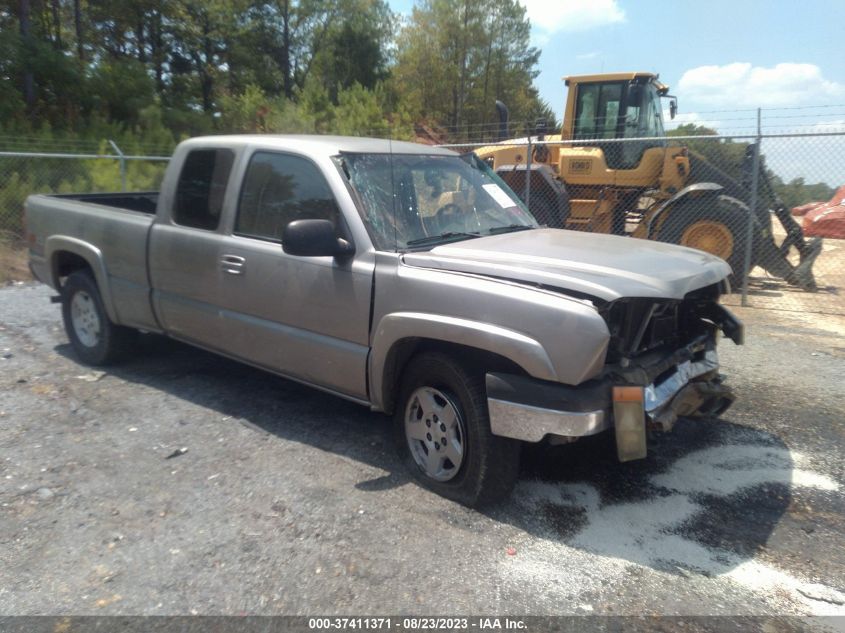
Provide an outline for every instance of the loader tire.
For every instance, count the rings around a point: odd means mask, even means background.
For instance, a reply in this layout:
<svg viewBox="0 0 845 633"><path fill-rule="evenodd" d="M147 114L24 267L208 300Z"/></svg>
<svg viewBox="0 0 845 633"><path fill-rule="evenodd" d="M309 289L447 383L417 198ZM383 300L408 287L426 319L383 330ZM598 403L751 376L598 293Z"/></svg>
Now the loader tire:
<svg viewBox="0 0 845 633"><path fill-rule="evenodd" d="M732 287L736 288L742 280L746 247L748 242L747 233L748 206L736 199L723 194L712 198L686 200L671 209L660 230L658 241L687 246L713 254L726 261L733 271L729 279ZM754 262L752 251L752 267Z"/></svg>

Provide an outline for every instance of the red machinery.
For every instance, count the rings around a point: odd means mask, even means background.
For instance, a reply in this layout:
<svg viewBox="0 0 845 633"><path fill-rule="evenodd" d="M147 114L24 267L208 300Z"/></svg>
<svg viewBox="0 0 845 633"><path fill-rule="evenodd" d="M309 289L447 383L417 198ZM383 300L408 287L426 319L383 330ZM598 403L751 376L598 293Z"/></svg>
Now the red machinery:
<svg viewBox="0 0 845 633"><path fill-rule="evenodd" d="M820 237L836 239L845 239L845 186L841 186L835 193L831 200L821 204L807 211L803 221L803 229L805 236Z"/></svg>

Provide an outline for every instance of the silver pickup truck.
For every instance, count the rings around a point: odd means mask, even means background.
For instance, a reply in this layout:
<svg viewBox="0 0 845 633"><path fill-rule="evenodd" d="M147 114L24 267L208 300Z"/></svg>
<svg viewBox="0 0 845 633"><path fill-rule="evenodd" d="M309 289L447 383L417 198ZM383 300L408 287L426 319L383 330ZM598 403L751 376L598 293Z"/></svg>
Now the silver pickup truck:
<svg viewBox="0 0 845 633"><path fill-rule="evenodd" d="M402 458L419 482L443 495L475 507L507 496L516 478L522 442L566 442L614 428L620 460L645 458L647 429L669 430L679 415L719 415L734 399L719 377L716 344L719 330L741 345L743 326L717 302L731 270L725 262L704 252L658 243L540 227L511 190L477 157L414 144L374 139L267 135L200 137L178 145L159 192L79 195L31 196L26 203L27 238L33 275L58 291L68 338L81 360L94 366L112 362L128 351L138 331L160 333L299 381L395 417L395 434Z"/></svg>

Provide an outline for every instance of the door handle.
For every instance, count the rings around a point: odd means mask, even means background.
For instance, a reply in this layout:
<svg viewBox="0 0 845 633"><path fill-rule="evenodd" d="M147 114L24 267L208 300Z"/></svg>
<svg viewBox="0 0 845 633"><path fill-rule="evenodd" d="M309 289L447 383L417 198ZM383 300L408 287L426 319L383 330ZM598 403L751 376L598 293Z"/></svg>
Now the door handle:
<svg viewBox="0 0 845 633"><path fill-rule="evenodd" d="M246 262L245 258L240 256L227 254L222 256L220 264L224 271L230 274L237 275L242 275L245 271L245 266Z"/></svg>

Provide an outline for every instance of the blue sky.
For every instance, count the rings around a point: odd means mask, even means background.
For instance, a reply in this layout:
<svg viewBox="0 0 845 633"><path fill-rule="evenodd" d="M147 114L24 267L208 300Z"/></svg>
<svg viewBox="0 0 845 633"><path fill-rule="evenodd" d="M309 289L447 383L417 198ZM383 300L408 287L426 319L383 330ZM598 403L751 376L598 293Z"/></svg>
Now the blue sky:
<svg viewBox="0 0 845 633"><path fill-rule="evenodd" d="M845 1L792 0L707 0L696 2L685 0L521 0L531 20L533 44L542 50L536 86L560 118L565 98L563 75L636 70L657 72L679 98L680 114L675 122L697 122L731 135L754 131L756 106L772 110L763 112L764 132L845 130ZM388 0L393 10L409 15L414 0Z"/></svg>
<svg viewBox="0 0 845 633"><path fill-rule="evenodd" d="M538 84L541 94L560 114L566 92L560 77L570 74L640 70L659 72L663 81L670 84L681 101L681 110L689 114L699 109L767 107L845 103L845 2L812 0L788 1L707 0L703 2L630 0L521 0L532 22L533 43L541 49ZM393 10L409 15L414 0L388 0Z"/></svg>

